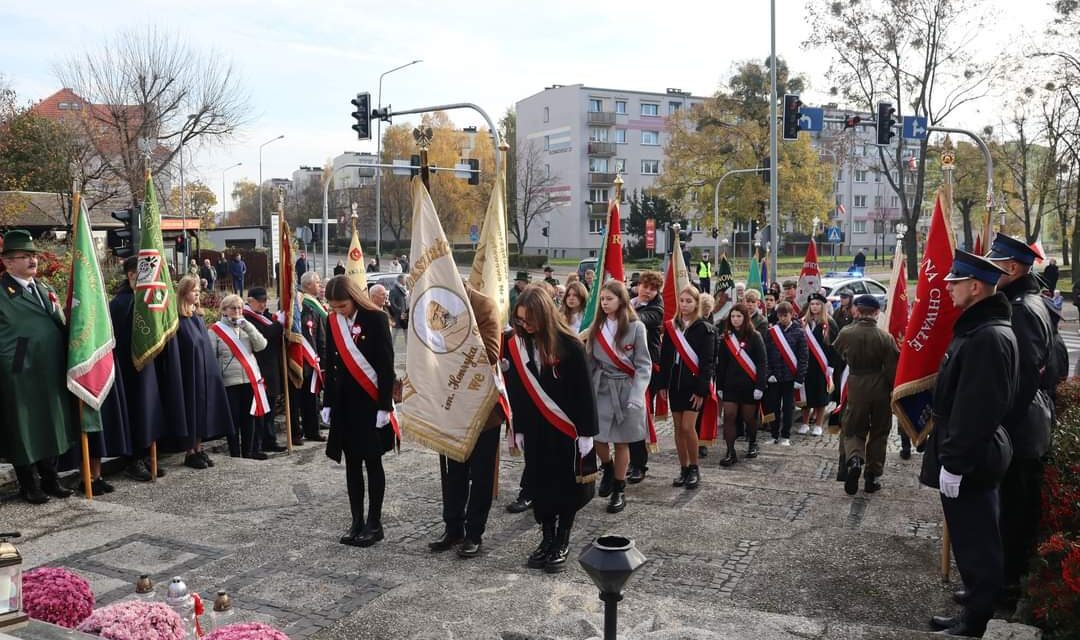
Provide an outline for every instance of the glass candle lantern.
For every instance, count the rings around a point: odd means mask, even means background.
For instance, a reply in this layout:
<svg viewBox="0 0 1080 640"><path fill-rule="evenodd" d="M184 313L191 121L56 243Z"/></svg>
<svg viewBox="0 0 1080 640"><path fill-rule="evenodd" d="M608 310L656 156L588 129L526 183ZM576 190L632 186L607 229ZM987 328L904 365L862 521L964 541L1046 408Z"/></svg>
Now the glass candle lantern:
<svg viewBox="0 0 1080 640"><path fill-rule="evenodd" d="M28 617L22 610L22 558L15 545L6 539L19 537L20 533L0 533L0 629L9 629L26 624Z"/></svg>

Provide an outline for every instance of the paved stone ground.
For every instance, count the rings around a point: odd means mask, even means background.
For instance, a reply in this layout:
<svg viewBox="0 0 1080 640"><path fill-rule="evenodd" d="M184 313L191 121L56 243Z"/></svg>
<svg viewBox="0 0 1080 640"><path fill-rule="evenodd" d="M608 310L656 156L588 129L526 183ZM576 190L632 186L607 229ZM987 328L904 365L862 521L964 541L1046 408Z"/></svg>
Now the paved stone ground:
<svg viewBox="0 0 1080 640"><path fill-rule="evenodd" d="M324 457L322 447L307 445L264 462L216 457L217 467L203 471L185 469L177 456L165 458L168 476L154 485L115 478L117 493L89 502L76 498L33 507L11 498L0 503L0 530L19 529L26 535L20 547L28 565L63 565L88 577L101 604L130 596L139 573L150 573L161 589L172 575L181 575L209 600L220 587L231 592L243 617L274 622L296 640L375 638L586 638L598 636L602 614L596 591L576 561L565 575L551 576L524 568L524 560L540 537L531 514L511 515L501 507L514 496L522 461L503 456L499 478L503 491L492 514L481 557L468 561L429 553L425 545L441 532L437 456L414 446L385 458L389 485L384 520L387 540L370 549L347 548L336 542L349 520L343 468ZM948 589L937 574L941 513L936 492L916 486L918 458L900 461L893 441L881 493L850 498L834 480L836 439L797 436L789 449L765 444L762 457L721 471L718 452L703 460L703 484L695 492L669 486L677 467L668 423L661 423L661 440L666 450L652 457L649 478L629 490L627 511L611 516L597 498L579 514L572 541L575 555L590 540L607 532L631 536L649 560L630 583L620 610L622 636L630 638L923 638L930 614L949 610Z"/></svg>

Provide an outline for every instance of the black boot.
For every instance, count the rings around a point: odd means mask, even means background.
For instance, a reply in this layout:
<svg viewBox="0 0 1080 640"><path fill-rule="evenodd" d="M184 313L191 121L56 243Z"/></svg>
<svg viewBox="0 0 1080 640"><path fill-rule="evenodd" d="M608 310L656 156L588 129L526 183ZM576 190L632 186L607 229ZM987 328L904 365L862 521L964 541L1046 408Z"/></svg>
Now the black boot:
<svg viewBox="0 0 1080 640"><path fill-rule="evenodd" d="M690 465L688 468L685 484L685 488L688 490L692 490L697 488L700 482L700 474L698 465Z"/></svg>
<svg viewBox="0 0 1080 640"><path fill-rule="evenodd" d="M356 547L356 539L363 529L363 517L354 517L352 523L348 532L339 539L339 543Z"/></svg>
<svg viewBox="0 0 1080 640"><path fill-rule="evenodd" d="M718 463L722 467L729 467L734 465L738 460L733 446L728 446L725 457Z"/></svg>
<svg viewBox="0 0 1080 640"><path fill-rule="evenodd" d="M756 430L752 430L749 435L750 439L748 446L748 450L745 457L748 459L753 459L758 457L759 453L759 449L758 445L756 441Z"/></svg>
<svg viewBox="0 0 1080 640"><path fill-rule="evenodd" d="M14 467L19 487L19 493L22 498L29 503L34 504L43 504L48 502L49 498L41 488L38 477L34 470L33 465L19 465Z"/></svg>
<svg viewBox="0 0 1080 640"><path fill-rule="evenodd" d="M556 538L544 565L544 571L547 573L560 573L566 570L566 563L569 552L569 548L570 528L565 526L560 523L556 534Z"/></svg>
<svg viewBox="0 0 1080 640"><path fill-rule="evenodd" d="M607 509L607 513L618 513L624 510L626 505L625 494L626 481L615 480Z"/></svg>
<svg viewBox="0 0 1080 640"><path fill-rule="evenodd" d="M365 547L369 547L384 539L384 533L380 521L371 520L368 524L354 539L356 546Z"/></svg>
<svg viewBox="0 0 1080 640"><path fill-rule="evenodd" d="M848 495L855 495L858 490L858 486L862 471L863 461L860 457L856 456L847 462L846 468L845 491Z"/></svg>
<svg viewBox="0 0 1080 640"><path fill-rule="evenodd" d="M555 526L554 522L544 522L542 525L542 540L536 549L528 556L527 567L537 569L544 568L548 556L555 543Z"/></svg>
<svg viewBox="0 0 1080 640"><path fill-rule="evenodd" d="M689 467L683 466L681 468L680 475L672 482L672 486L677 487L681 487L685 485L688 473Z"/></svg>
<svg viewBox="0 0 1080 640"><path fill-rule="evenodd" d="M608 497L612 491L614 480L613 461L608 461L603 463L601 467L602 475L598 487L598 493L599 497Z"/></svg>

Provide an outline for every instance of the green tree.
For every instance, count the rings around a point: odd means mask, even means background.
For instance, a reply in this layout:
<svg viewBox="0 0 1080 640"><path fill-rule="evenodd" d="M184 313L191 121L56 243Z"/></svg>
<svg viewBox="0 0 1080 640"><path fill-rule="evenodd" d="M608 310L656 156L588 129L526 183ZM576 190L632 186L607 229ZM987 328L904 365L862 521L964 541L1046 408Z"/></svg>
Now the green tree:
<svg viewBox="0 0 1080 640"><path fill-rule="evenodd" d="M646 257L648 251L645 247L645 230L646 220L652 218L655 222L655 229L661 229L673 222L680 217L680 213L675 206L663 197L655 193L648 191L641 193L634 189L629 199L629 215L624 218L623 237L633 239L629 246L629 255L634 258Z"/></svg>

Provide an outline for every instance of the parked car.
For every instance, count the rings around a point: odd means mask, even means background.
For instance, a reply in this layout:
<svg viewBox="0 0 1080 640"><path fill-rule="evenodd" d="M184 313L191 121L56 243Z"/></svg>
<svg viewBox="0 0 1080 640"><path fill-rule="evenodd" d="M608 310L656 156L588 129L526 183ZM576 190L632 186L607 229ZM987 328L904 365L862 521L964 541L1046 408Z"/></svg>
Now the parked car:
<svg viewBox="0 0 1080 640"><path fill-rule="evenodd" d="M379 284L383 286L389 291L396 282L397 278L400 274L385 272L371 272L366 274L367 284L367 288L369 289L376 284Z"/></svg>
<svg viewBox="0 0 1080 640"><path fill-rule="evenodd" d="M577 272L582 281L584 281L585 273L587 270L592 269L595 273L597 266L598 258L587 258L580 261L577 268Z"/></svg>
<svg viewBox="0 0 1080 640"><path fill-rule="evenodd" d="M839 307L841 293L849 293L854 297L866 294L873 295L881 304L883 310L887 303L886 297L887 289L883 284L871 278L859 276L854 277L845 273L828 273L821 279L821 286L826 292L826 297L834 308Z"/></svg>

